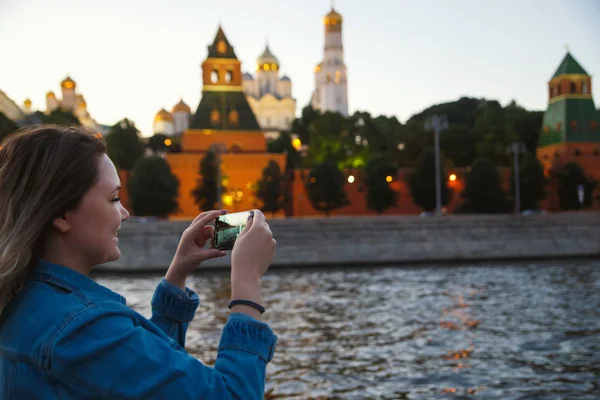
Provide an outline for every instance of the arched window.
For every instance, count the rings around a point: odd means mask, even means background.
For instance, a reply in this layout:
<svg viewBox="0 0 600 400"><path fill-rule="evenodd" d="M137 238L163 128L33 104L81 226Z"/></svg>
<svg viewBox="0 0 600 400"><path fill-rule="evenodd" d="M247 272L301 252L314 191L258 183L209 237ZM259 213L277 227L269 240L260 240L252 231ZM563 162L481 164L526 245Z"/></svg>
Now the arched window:
<svg viewBox="0 0 600 400"><path fill-rule="evenodd" d="M587 82L582 82L582 92L583 94L587 94L589 92Z"/></svg>
<svg viewBox="0 0 600 400"><path fill-rule="evenodd" d="M235 110L231 110L229 114L228 120L230 125L236 127L239 125L239 113Z"/></svg>
<svg viewBox="0 0 600 400"><path fill-rule="evenodd" d="M217 83L219 80L219 74L217 70L215 68L211 73L211 82L213 83Z"/></svg>
<svg viewBox="0 0 600 400"><path fill-rule="evenodd" d="M225 80L228 84L229 83L233 80L233 72L230 70L228 70L225 75Z"/></svg>
<svg viewBox="0 0 600 400"><path fill-rule="evenodd" d="M575 93L577 92L576 83L573 81L571 81L570 84L570 93Z"/></svg>
<svg viewBox="0 0 600 400"><path fill-rule="evenodd" d="M560 82L557 86L557 96L560 96L562 93L561 85Z"/></svg>
<svg viewBox="0 0 600 400"><path fill-rule="evenodd" d="M217 125L221 124L220 123L221 118L220 113L217 109L213 109L210 114L210 124L214 126Z"/></svg>

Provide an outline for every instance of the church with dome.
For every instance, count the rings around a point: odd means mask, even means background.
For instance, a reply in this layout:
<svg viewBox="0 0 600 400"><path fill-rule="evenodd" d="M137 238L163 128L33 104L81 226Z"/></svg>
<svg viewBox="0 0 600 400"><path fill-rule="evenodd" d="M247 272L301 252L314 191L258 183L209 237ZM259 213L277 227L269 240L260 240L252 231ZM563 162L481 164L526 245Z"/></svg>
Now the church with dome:
<svg viewBox="0 0 600 400"><path fill-rule="evenodd" d="M276 137L282 131L290 131L296 112L296 101L292 96L292 81L287 75L280 76L280 63L267 44L263 52L256 60L256 72L255 76L247 72L243 76L243 85L244 93L257 119L260 126L268 137Z"/></svg>
<svg viewBox="0 0 600 400"><path fill-rule="evenodd" d="M76 116L81 125L100 133L104 135L108 133L109 127L98 123L92 118L87 108L87 103L83 95L77 91L77 83L68 76L60 83L61 92L59 97L54 91L48 91L46 95L45 114L49 114L56 110L69 112ZM25 99L21 111L24 118L34 113L33 105L31 99Z"/></svg>
<svg viewBox="0 0 600 400"><path fill-rule="evenodd" d="M191 116L191 109L181 98L180 101L173 107L171 112L169 112L163 108L157 113L154 119L153 128L154 134L162 134L169 136L180 135L189 128Z"/></svg>

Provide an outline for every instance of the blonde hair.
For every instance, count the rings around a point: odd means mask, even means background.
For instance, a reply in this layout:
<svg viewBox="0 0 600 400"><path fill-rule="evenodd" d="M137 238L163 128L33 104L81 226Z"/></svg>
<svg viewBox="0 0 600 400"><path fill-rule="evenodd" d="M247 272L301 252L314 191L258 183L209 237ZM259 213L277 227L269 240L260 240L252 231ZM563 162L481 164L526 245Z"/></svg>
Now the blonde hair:
<svg viewBox="0 0 600 400"><path fill-rule="evenodd" d="M7 306L22 287L28 275L38 262L42 251L46 234L52 227L53 219L62 215L67 211L77 208L83 196L98 180L97 158L106 152L106 145L101 136L78 126L68 127L49 125L25 128L10 135L0 144L0 320Z"/></svg>

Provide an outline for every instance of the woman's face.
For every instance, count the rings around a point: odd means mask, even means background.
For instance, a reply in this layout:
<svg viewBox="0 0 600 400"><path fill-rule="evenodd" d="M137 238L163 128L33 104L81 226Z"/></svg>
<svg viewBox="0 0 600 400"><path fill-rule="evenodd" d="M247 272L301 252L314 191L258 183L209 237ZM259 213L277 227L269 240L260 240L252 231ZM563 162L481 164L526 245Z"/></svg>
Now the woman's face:
<svg viewBox="0 0 600 400"><path fill-rule="evenodd" d="M121 204L118 195L121 187L121 183L115 167L109 157L105 154L97 159L98 173L98 181L83 197L79 207L75 210L66 213L65 218L70 228L66 234L69 245L78 255L82 262L92 266L116 260L121 256L118 246L117 230L121 227L121 222L126 220L129 216L128 212Z"/></svg>

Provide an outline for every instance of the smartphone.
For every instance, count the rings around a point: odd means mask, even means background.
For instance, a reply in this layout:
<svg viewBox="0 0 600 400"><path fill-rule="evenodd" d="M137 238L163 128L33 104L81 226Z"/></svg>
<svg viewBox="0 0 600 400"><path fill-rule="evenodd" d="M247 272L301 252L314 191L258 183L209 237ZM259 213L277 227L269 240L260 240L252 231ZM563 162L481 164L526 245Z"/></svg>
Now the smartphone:
<svg viewBox="0 0 600 400"><path fill-rule="evenodd" d="M233 249L233 246L237 238L247 224L249 217L253 216L253 210L250 211L240 212L222 215L216 218L215 223L215 230L212 242L212 248L224 251Z"/></svg>

